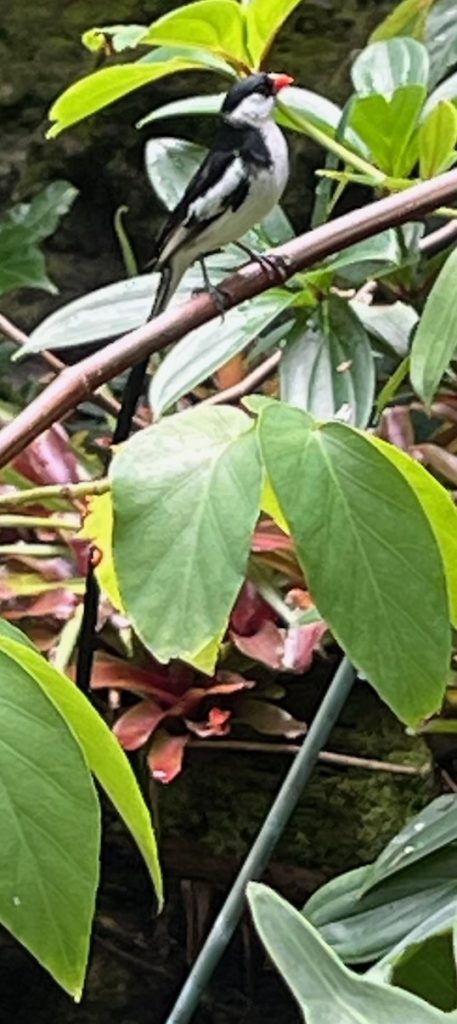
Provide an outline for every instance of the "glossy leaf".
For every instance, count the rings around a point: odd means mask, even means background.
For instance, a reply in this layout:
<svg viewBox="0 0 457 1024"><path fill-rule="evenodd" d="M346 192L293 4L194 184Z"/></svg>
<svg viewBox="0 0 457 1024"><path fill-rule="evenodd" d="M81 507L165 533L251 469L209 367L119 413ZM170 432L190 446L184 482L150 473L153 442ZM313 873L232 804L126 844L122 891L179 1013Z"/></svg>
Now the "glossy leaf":
<svg viewBox="0 0 457 1024"><path fill-rule="evenodd" d="M187 61L193 61L200 66L201 70L207 70L214 71L226 78L231 79L232 83L237 77L235 69L226 61L208 50L190 45L181 46L177 45L171 46L164 46L154 49L142 57L137 63L142 65L147 64L152 64L176 58L181 58Z"/></svg>
<svg viewBox="0 0 457 1024"><path fill-rule="evenodd" d="M139 63L114 66L103 68L81 79L73 84L59 96L49 111L49 119L55 122L47 132L47 138L54 138L62 131L142 86L172 74L201 67L200 63L190 58L174 57L166 61L147 64Z"/></svg>
<svg viewBox="0 0 457 1024"><path fill-rule="evenodd" d="M438 931L457 903L457 884L455 878L456 848L446 848L381 883L367 893L363 892L363 884L370 867L359 868L341 875L321 887L306 904L303 913L319 931L324 939L346 963L367 963L379 961L370 973L384 981L389 980L396 957L409 945Z"/></svg>
<svg viewBox="0 0 457 1024"><path fill-rule="evenodd" d="M426 404L430 403L445 371L454 355L457 342L457 304L455 300L455 285L457 270L457 250L454 250L447 259L427 299L411 348L411 361L410 378L415 391Z"/></svg>
<svg viewBox="0 0 457 1024"><path fill-rule="evenodd" d="M457 797L453 794L438 797L426 808L403 828L385 848L368 871L363 883L363 891L367 892L392 875L457 840Z"/></svg>
<svg viewBox="0 0 457 1024"><path fill-rule="evenodd" d="M239 305L226 313L220 325L210 322L190 332L170 350L155 373L149 391L149 403L156 418L235 355L245 349L248 344L290 306L294 300L293 293L284 289L272 289L266 293Z"/></svg>
<svg viewBox="0 0 457 1024"><path fill-rule="evenodd" d="M376 235L371 238L355 244L328 260L325 265L336 277L358 287L371 277L379 277L400 266L403 259L398 240L398 236L394 229L389 229Z"/></svg>
<svg viewBox="0 0 457 1024"><path fill-rule="evenodd" d="M370 43L393 38L397 36L411 36L419 41L423 41L424 29L429 10L435 0L402 0L401 4L396 4L394 8L373 32L370 37Z"/></svg>
<svg viewBox="0 0 457 1024"><path fill-rule="evenodd" d="M432 86L442 79L446 72L457 63L457 41L456 12L454 0L437 0L432 6L428 15L425 30L425 40L430 59L430 73L429 84Z"/></svg>
<svg viewBox="0 0 457 1024"><path fill-rule="evenodd" d="M196 0L196 2L184 5L153 22L143 40L146 45L174 45L200 47L229 59L249 63L244 41L244 21L240 5L233 0Z"/></svg>
<svg viewBox="0 0 457 1024"><path fill-rule="evenodd" d="M248 886L247 894L256 929L269 955L297 1001L308 1024L402 1024L406 1021L416 1024L448 1024L448 1016L414 996L395 988L376 983L347 969L308 921L299 912L266 886L251 882Z"/></svg>
<svg viewBox="0 0 457 1024"><path fill-rule="evenodd" d="M354 87L359 96L382 96L389 98L400 88L407 86L427 86L429 65L427 50L422 44L411 38L405 37L375 42L366 47L355 60L351 70L351 75Z"/></svg>
<svg viewBox="0 0 457 1024"><path fill-rule="evenodd" d="M157 425L142 431L125 444L114 457L111 469L114 511L113 554L121 595L135 630L146 645L161 662L178 656L184 660L198 652L224 629L245 573L252 533L259 509L261 480L261 469L251 422L245 414L227 407L201 408L165 418Z"/></svg>
<svg viewBox="0 0 457 1024"><path fill-rule="evenodd" d="M0 773L2 781L0 800L2 835L0 858L0 920L75 1000L80 1000L86 967L98 876L100 817L97 797L82 751L60 714L40 688L29 668L29 658L41 665L46 665L42 657L24 645L2 635L0 643L1 688L0 693L1 718Z"/></svg>
<svg viewBox="0 0 457 1024"><path fill-rule="evenodd" d="M7 638L23 644L33 650L36 650L35 646L26 634L20 629L12 625L9 621L0 618L0 637L5 637Z"/></svg>
<svg viewBox="0 0 457 1024"><path fill-rule="evenodd" d="M288 342L280 364L280 393L283 400L309 412L321 419L330 419L347 405L347 419L355 425L364 426L368 422L373 402L375 379L373 358L368 338L365 331L345 301L334 296L322 304L316 317L305 329L295 328Z"/></svg>
<svg viewBox="0 0 457 1024"><path fill-rule="evenodd" d="M207 150L201 146L182 139L166 137L148 139L145 149L145 163L147 175L156 194L168 210L174 209L181 198L192 176L197 170L205 157Z"/></svg>
<svg viewBox="0 0 457 1024"><path fill-rule="evenodd" d="M440 552L420 502L399 471L371 443L369 438L340 423L317 425L300 411L274 403L263 410L260 422L261 445L267 472L292 534L308 584L320 614L350 658L402 720L412 725L438 708L443 697L449 662L449 634L446 586ZM372 642L373 630L378 638L375 646Z"/></svg>
<svg viewBox="0 0 457 1024"><path fill-rule="evenodd" d="M457 141L457 110L451 102L443 100L432 109L421 125L418 140L421 178L430 178L448 168L450 160L455 161L454 147Z"/></svg>
<svg viewBox="0 0 457 1024"><path fill-rule="evenodd" d="M155 888L159 906L162 901L162 882L155 839L149 811L144 802L136 780L129 763L107 725L80 691L61 673L36 653L13 641L0 637L0 649L25 670L56 708L77 740L89 767L100 785L110 799L132 835L145 861Z"/></svg>
<svg viewBox="0 0 457 1024"><path fill-rule="evenodd" d="M263 0L251 0L245 9L245 16L247 36L247 46L254 68L260 68L271 46L277 32L292 12L302 0L268 0L268 4Z"/></svg>
<svg viewBox="0 0 457 1024"><path fill-rule="evenodd" d="M441 101L449 100L455 103L457 100L457 71L442 82L429 96L422 112L422 118L425 118Z"/></svg>
<svg viewBox="0 0 457 1024"><path fill-rule="evenodd" d="M121 335L139 326L147 320L158 283L158 274L145 274L126 279L92 292L68 304L45 318L31 334L28 341L12 359L18 359L47 348L62 349ZM209 257L206 262L212 281L217 284L235 267L239 265L240 257L231 252ZM202 286L202 277L200 267L194 264L188 271L171 301L170 308L179 305L191 297L193 290Z"/></svg>
<svg viewBox="0 0 457 1024"><path fill-rule="evenodd" d="M398 448L372 436L372 441L387 458L398 468L415 492L429 521L439 548L445 571L451 622L457 629L457 509L450 494L420 463Z"/></svg>
<svg viewBox="0 0 457 1024"><path fill-rule="evenodd" d="M367 331L376 339L388 346L397 355L403 358L409 350L409 346L411 333L419 318L413 307L399 301L388 305L368 304L355 299L350 302L351 307Z"/></svg>
<svg viewBox="0 0 457 1024"><path fill-rule="evenodd" d="M306 133L308 122L332 138L336 136L342 117L342 110L335 104L317 93L297 87L291 86L282 94L277 106L276 118L280 124L297 131L302 130ZM365 155L366 149L357 134L349 128L346 128L341 141L348 143L357 151Z"/></svg>
<svg viewBox="0 0 457 1024"><path fill-rule="evenodd" d="M136 128L142 128L146 125L165 118L201 115L216 115L220 110L226 93L220 93L213 95L199 95L188 97L167 103L160 107L156 108L138 122Z"/></svg>
<svg viewBox="0 0 457 1024"><path fill-rule="evenodd" d="M85 31L82 36L81 40L83 44L89 51L94 53L110 51L118 53L130 48L134 48L140 44L147 31L146 26L134 24L118 24L101 27L94 27Z"/></svg>
<svg viewBox="0 0 457 1024"><path fill-rule="evenodd" d="M406 177L411 171L417 161L417 146L414 137L417 121L426 96L425 86L412 84L396 88L392 95L360 95L351 106L350 123L352 127L364 141L378 167L388 175L395 177Z"/></svg>

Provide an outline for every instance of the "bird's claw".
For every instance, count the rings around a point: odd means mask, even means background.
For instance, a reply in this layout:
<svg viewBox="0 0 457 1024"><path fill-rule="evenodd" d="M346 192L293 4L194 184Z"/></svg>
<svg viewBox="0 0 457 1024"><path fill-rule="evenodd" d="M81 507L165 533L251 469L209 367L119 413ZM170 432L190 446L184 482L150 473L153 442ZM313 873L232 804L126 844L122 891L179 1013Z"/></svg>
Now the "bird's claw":
<svg viewBox="0 0 457 1024"><path fill-rule="evenodd" d="M209 284L202 287L197 287L192 290L192 298L204 294L208 295L212 300L218 312L224 320L225 314L230 297L228 292L224 290L221 286L217 286L212 284Z"/></svg>

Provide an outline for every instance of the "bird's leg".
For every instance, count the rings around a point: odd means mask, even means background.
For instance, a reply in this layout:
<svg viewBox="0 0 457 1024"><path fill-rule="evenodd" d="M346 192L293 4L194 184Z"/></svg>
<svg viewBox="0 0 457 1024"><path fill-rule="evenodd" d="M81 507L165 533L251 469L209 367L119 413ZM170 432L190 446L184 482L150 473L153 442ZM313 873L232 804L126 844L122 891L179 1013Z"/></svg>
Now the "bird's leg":
<svg viewBox="0 0 457 1024"><path fill-rule="evenodd" d="M224 318L227 302L228 295L222 288L213 284L209 277L204 257L200 257L198 261L201 267L204 284L204 289L194 289L193 294L201 294L201 292L205 292L209 294L222 318Z"/></svg>
<svg viewBox="0 0 457 1024"><path fill-rule="evenodd" d="M269 255L252 249L240 241L232 243L248 256L252 261L257 262L273 281L278 280L282 283L287 279L287 262L282 256L273 254Z"/></svg>

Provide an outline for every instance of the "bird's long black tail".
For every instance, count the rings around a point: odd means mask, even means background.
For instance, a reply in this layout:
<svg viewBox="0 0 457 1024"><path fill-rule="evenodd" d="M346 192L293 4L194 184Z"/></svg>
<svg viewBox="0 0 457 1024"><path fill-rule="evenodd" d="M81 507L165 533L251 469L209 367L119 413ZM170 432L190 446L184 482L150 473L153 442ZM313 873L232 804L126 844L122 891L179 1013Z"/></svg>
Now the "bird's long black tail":
<svg viewBox="0 0 457 1024"><path fill-rule="evenodd" d="M76 684L85 693L89 690L96 644L96 629L100 594L95 572L94 560L90 558L88 567L76 671ZM143 389L149 358L133 367L127 381L113 434L112 445L118 444L127 439L129 435L134 414L140 396ZM175 271L170 267L166 267L162 270L160 280L151 310L146 322L150 321L164 312L179 284L183 273Z"/></svg>

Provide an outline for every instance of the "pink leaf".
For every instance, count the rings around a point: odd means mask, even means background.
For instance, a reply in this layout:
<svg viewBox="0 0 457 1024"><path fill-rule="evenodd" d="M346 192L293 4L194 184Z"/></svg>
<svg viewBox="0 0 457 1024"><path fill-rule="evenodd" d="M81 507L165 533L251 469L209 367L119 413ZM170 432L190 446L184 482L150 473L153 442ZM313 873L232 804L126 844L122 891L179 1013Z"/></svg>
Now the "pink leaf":
<svg viewBox="0 0 457 1024"><path fill-rule="evenodd" d="M190 731L202 738L207 738L211 736L222 736L227 734L231 729L229 724L232 712L215 707L208 712L207 722L195 722L190 720L186 720L186 724Z"/></svg>
<svg viewBox="0 0 457 1024"><path fill-rule="evenodd" d="M164 784L171 782L181 771L184 752L188 739L188 735L174 736L170 735L165 729L160 729L154 736L147 760L149 768L154 779Z"/></svg>
<svg viewBox="0 0 457 1024"><path fill-rule="evenodd" d="M282 662L284 646L283 632L271 621L267 620L263 622L258 631L252 636L243 636L231 631L231 638L236 647L246 656L262 663L275 670L280 670L283 666Z"/></svg>
<svg viewBox="0 0 457 1024"><path fill-rule="evenodd" d="M230 617L230 629L233 629L236 634L247 635L255 633L266 619L271 620L274 615L271 609L259 595L253 583L248 580L243 585L241 589L237 600Z"/></svg>
<svg viewBox="0 0 457 1024"><path fill-rule="evenodd" d="M210 687L207 692L211 694L228 694L246 689L252 689L256 685L255 681L245 679L243 676L237 673L225 670L219 670L216 677L217 681L215 685Z"/></svg>
<svg viewBox="0 0 457 1024"><path fill-rule="evenodd" d="M45 485L55 483L64 484L85 479L87 475L83 470L71 448L67 431L59 424L54 424L50 429L46 430L23 450L14 460L12 467L33 483Z"/></svg>
<svg viewBox="0 0 457 1024"><path fill-rule="evenodd" d="M256 552L276 550L293 550L292 538L286 534L275 524L269 519L259 521L254 533L251 546L252 551Z"/></svg>
<svg viewBox="0 0 457 1024"><path fill-rule="evenodd" d="M295 627L290 627L285 636L282 663L283 669L298 672L304 672L308 670L312 662L314 652L319 649L320 642L327 629L326 623L319 621Z"/></svg>
<svg viewBox="0 0 457 1024"><path fill-rule="evenodd" d="M121 660L96 660L91 683L91 689L113 688L125 690L129 692L144 694L155 697L167 706L172 706L177 700L176 696L167 690L167 670L160 667L152 669L142 669Z"/></svg>
<svg viewBox="0 0 457 1024"><path fill-rule="evenodd" d="M143 700L123 713L114 726L113 731L125 750L135 750L142 746L148 739L159 723L165 717L166 712L162 710L158 704L151 700Z"/></svg>

